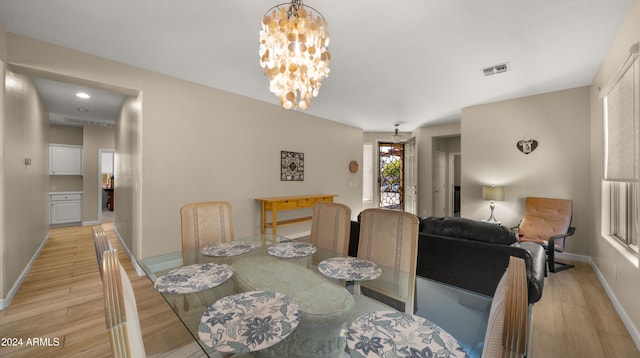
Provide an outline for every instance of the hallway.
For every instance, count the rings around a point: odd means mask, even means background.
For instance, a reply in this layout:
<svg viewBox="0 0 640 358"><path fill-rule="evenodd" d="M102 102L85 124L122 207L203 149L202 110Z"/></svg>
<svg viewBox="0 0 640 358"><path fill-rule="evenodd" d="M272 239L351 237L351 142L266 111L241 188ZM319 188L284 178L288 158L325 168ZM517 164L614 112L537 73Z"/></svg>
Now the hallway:
<svg viewBox="0 0 640 358"><path fill-rule="evenodd" d="M111 349L105 323L103 294L90 227L73 227L51 228L51 235L38 258L7 309L0 311L0 338L23 338L22 347L0 347L0 357L111 357ZM103 224L109 241L119 252L119 257L130 278L135 291L145 348L148 357L198 357L201 350L161 296L155 290L150 280L146 276L138 277L112 229L112 224ZM42 339L45 346L27 346L27 338Z"/></svg>

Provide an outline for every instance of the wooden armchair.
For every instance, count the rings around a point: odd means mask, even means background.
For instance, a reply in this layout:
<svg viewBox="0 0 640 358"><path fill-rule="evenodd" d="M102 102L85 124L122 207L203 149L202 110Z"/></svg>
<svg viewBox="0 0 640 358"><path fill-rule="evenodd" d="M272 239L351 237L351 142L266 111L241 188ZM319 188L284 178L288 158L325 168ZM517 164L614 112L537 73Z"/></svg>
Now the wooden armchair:
<svg viewBox="0 0 640 358"><path fill-rule="evenodd" d="M565 247L565 239L573 235L576 228L571 226L572 216L572 200L534 197L526 197L525 213L521 222L517 230L520 243L521 242L529 241L537 243L543 246L547 253L547 265L550 272L557 272L574 267L574 265L555 261L555 252L563 252Z"/></svg>

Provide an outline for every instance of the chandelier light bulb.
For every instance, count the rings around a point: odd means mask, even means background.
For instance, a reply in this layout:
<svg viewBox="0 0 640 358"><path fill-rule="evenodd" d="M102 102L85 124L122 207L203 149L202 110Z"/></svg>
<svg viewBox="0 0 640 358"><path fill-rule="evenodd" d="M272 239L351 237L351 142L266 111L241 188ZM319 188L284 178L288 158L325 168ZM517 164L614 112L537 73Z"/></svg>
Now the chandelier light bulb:
<svg viewBox="0 0 640 358"><path fill-rule="evenodd" d="M316 10L303 4L301 0L292 0L291 3L285 3L277 5L267 11L262 21L262 29L260 33L260 46L259 50L260 64L270 82L269 88L280 100L282 106L287 109L305 109L309 107L311 98L318 95L322 80L329 75L330 52L328 51L329 37L326 19Z"/></svg>

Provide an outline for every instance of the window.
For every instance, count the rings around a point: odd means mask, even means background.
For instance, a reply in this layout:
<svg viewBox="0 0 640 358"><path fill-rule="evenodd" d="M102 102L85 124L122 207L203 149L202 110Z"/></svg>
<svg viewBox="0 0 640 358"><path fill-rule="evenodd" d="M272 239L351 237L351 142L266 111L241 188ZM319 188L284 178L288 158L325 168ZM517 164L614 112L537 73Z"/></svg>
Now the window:
<svg viewBox="0 0 640 358"><path fill-rule="evenodd" d="M602 207L608 208L609 213L603 217L609 222L603 223L603 227L608 229L607 235L614 238L634 252L638 252L640 190L638 186L640 178L640 66L637 61L638 53L638 43L631 47L629 56L611 83L603 93L604 123L605 136L604 175L604 200L609 202Z"/></svg>
<svg viewBox="0 0 640 358"><path fill-rule="evenodd" d="M638 230L636 226L638 223L637 205L635 205L638 201L636 197L637 187L636 183L610 181L608 184L609 190L609 198L610 214L609 233L612 237L618 240L624 245L628 247L635 252L638 253Z"/></svg>

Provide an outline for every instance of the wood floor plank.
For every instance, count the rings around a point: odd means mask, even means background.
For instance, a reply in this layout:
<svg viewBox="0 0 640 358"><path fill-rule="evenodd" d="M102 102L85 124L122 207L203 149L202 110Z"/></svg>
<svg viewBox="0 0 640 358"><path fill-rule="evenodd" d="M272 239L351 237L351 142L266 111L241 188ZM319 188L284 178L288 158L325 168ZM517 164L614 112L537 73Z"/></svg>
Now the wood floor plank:
<svg viewBox="0 0 640 358"><path fill-rule="evenodd" d="M568 357L582 358L583 357L605 357L604 350L599 339L593 320L587 309L579 306L562 302L562 314L564 327L564 332L563 339L567 345Z"/></svg>

